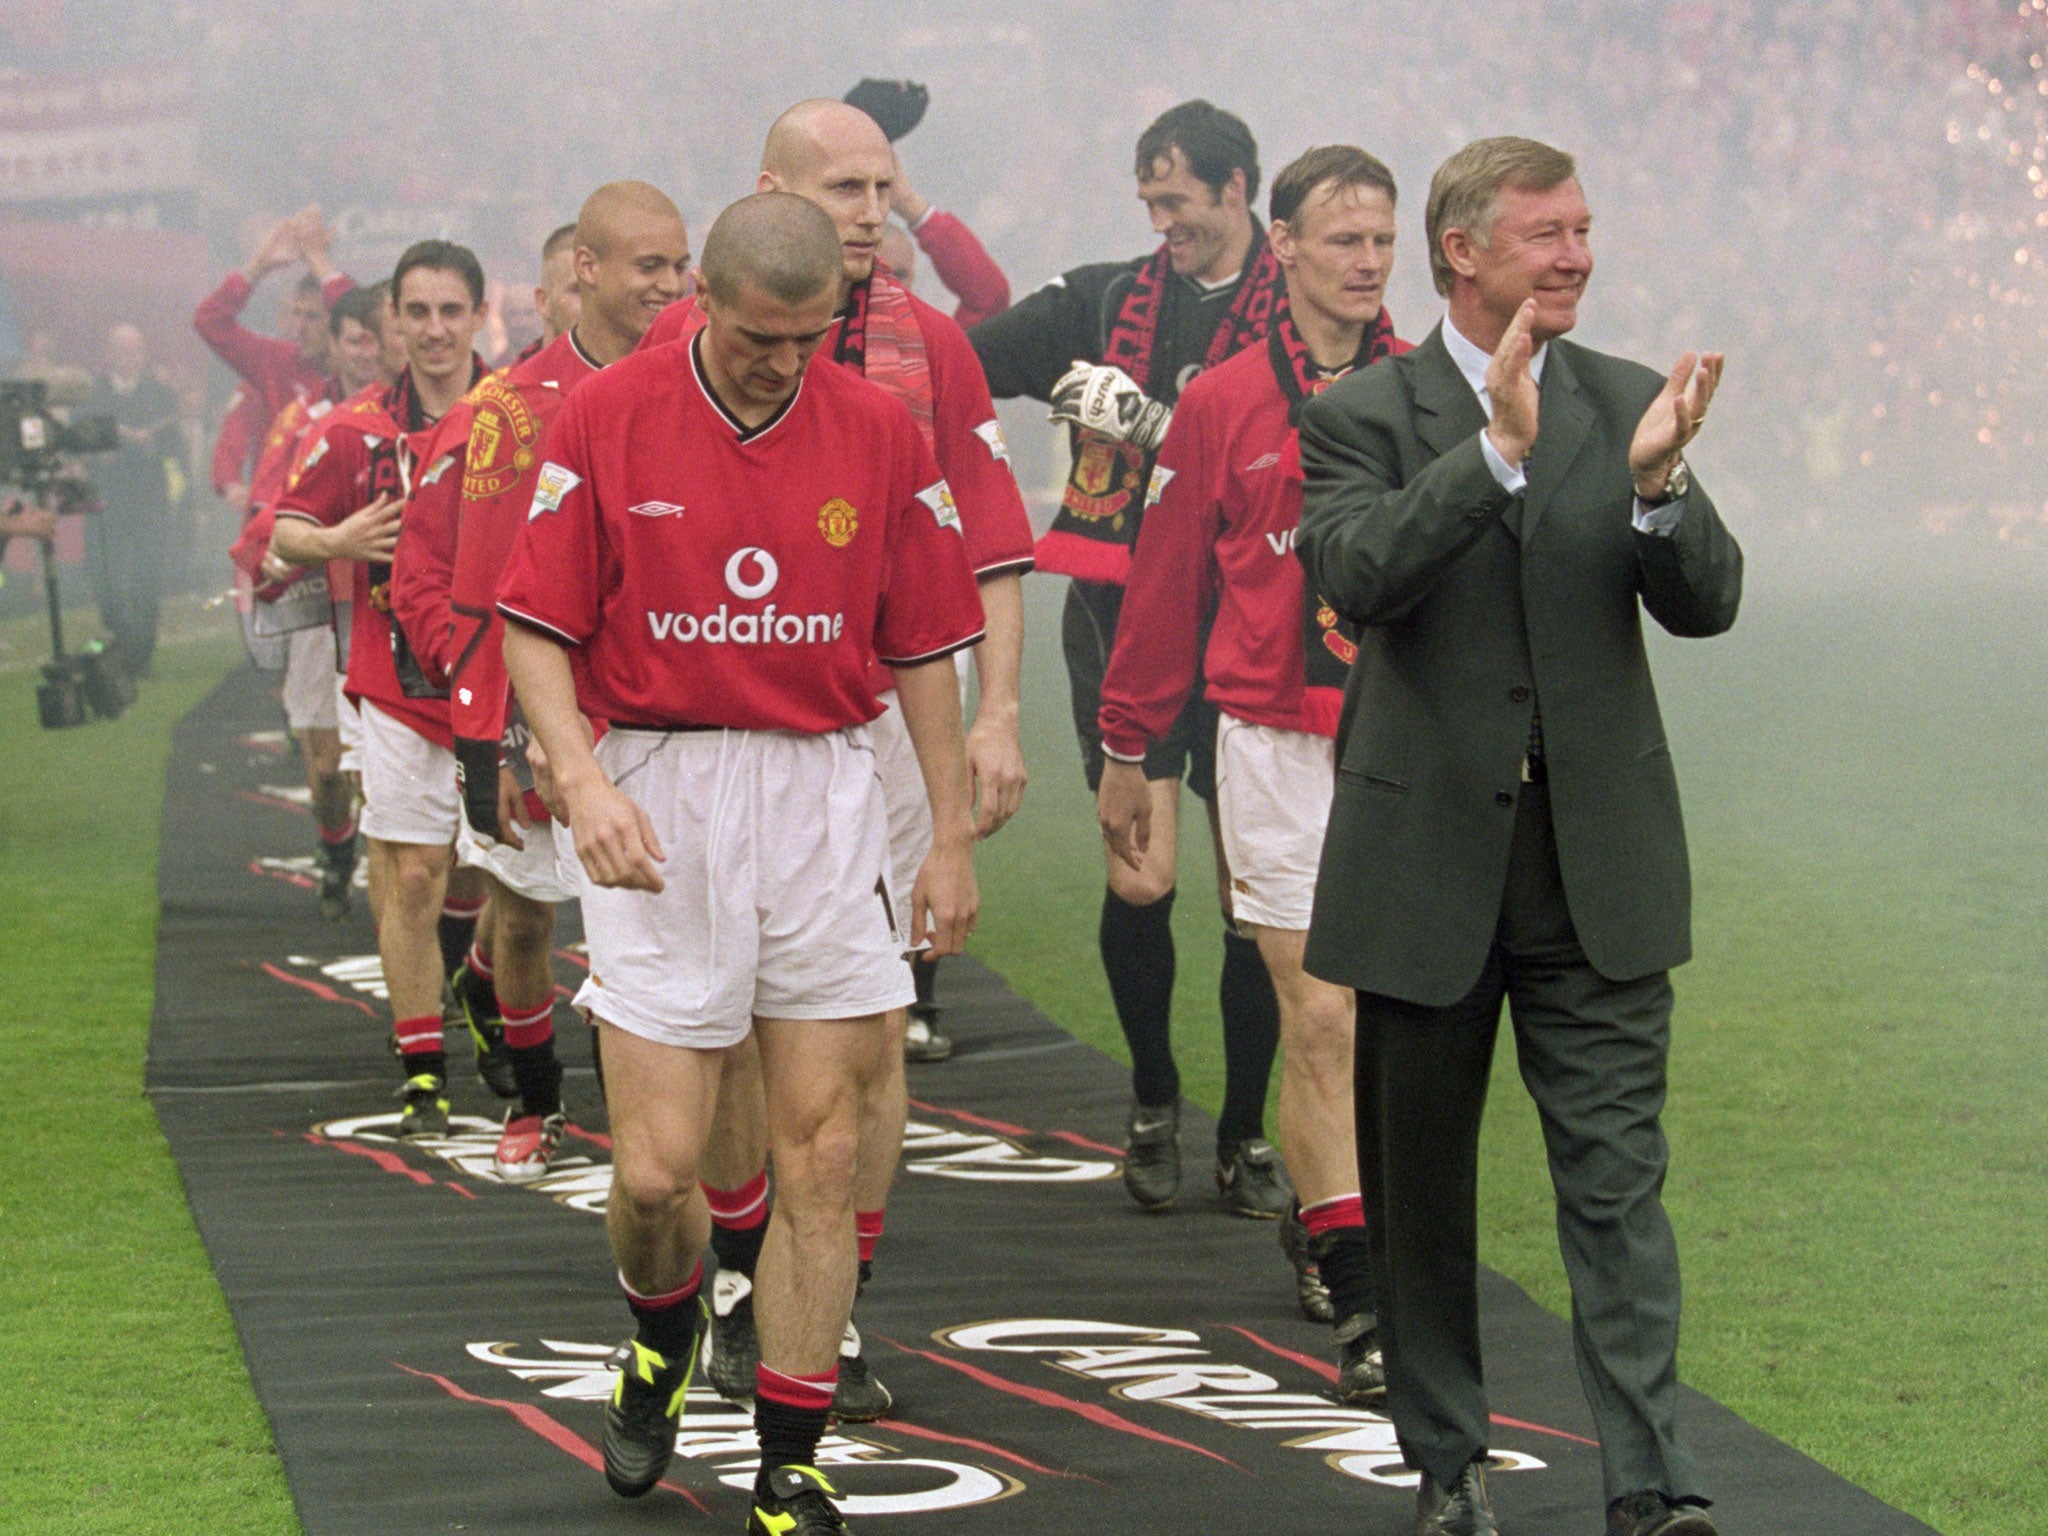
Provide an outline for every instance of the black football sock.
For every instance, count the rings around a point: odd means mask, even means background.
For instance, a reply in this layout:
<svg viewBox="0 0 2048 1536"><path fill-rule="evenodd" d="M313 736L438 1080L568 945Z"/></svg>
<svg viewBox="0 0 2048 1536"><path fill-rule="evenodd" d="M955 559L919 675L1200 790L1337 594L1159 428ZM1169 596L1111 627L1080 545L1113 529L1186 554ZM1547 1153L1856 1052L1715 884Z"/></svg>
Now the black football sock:
<svg viewBox="0 0 2048 1536"><path fill-rule="evenodd" d="M553 999L531 1009L506 1008L494 998L493 1006L502 1018L505 1042L510 1052L513 1077L525 1115L551 1116L561 1108L560 1086L563 1074L554 1048Z"/></svg>
<svg viewBox="0 0 2048 1536"><path fill-rule="evenodd" d="M1225 1059L1225 1089L1216 1133L1219 1150L1265 1135L1263 1118L1280 1031L1277 995L1256 943L1226 921L1219 996Z"/></svg>
<svg viewBox="0 0 2048 1536"><path fill-rule="evenodd" d="M481 1022L503 1019L503 1011L496 997L492 966L473 939L466 953L460 976L460 991L471 1016ZM445 925L449 920L444 916L440 921Z"/></svg>
<svg viewBox="0 0 2048 1536"><path fill-rule="evenodd" d="M664 1295L644 1297L634 1292L621 1276L621 1285L636 1322L637 1339L672 1363L687 1358L695 1346L701 1310L697 1300L702 1278L701 1260L680 1287Z"/></svg>
<svg viewBox="0 0 2048 1536"><path fill-rule="evenodd" d="M1321 1278L1329 1291L1338 1324L1361 1315L1376 1316L1376 1296L1367 1231L1364 1224L1360 1196L1351 1194L1328 1199L1302 1209L1301 1218L1311 1235L1311 1249Z"/></svg>
<svg viewBox="0 0 2048 1536"><path fill-rule="evenodd" d="M437 923L437 935L445 976L452 977L470 951L482 905L480 901L473 905L457 902L445 903Z"/></svg>
<svg viewBox="0 0 2048 1536"><path fill-rule="evenodd" d="M711 1246L717 1257L719 1271L753 1277L766 1234L769 1209L768 1181L765 1167L737 1189L723 1189L703 1184L703 1191L712 1216Z"/></svg>
<svg viewBox="0 0 2048 1536"><path fill-rule="evenodd" d="M916 998L909 1011L912 1015L929 1021L937 1015L938 1009L935 999L935 984L938 962L923 951L912 956L911 964Z"/></svg>
<svg viewBox="0 0 2048 1536"><path fill-rule="evenodd" d="M1170 922L1176 892L1170 891L1158 901L1141 907L1128 904L1111 889L1105 890L1099 930L1100 949L1118 1019L1132 1057L1133 1092L1140 1103L1154 1108L1178 1101L1180 1084L1170 1042L1170 1010L1175 971L1175 951Z"/></svg>
<svg viewBox="0 0 2048 1536"><path fill-rule="evenodd" d="M592 1067L601 1103L605 1098L605 1086L601 1047L601 1031L594 1019L589 1026Z"/></svg>
<svg viewBox="0 0 2048 1536"><path fill-rule="evenodd" d="M755 1483L755 1495L765 1497L772 1493L770 1477L778 1467L812 1465L830 1413L838 1371L836 1360L829 1371L812 1376L789 1376L762 1365L756 1369L755 1424L759 1448L759 1466Z"/></svg>

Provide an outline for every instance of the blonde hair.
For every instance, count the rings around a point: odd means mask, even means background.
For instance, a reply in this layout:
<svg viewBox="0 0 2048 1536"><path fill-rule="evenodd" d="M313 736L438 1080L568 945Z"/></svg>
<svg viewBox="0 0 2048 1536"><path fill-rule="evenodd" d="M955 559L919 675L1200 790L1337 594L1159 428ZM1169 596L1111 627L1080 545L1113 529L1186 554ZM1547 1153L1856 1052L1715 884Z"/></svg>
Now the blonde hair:
<svg viewBox="0 0 2048 1536"><path fill-rule="evenodd" d="M1488 245L1499 211L1499 193L1507 187L1539 192L1551 190L1577 175L1575 160L1570 154L1535 140L1510 135L1477 140L1454 153L1439 166L1432 179L1425 218L1432 278L1439 294L1449 296L1455 274L1443 250L1443 234L1451 228L1463 229L1482 249Z"/></svg>

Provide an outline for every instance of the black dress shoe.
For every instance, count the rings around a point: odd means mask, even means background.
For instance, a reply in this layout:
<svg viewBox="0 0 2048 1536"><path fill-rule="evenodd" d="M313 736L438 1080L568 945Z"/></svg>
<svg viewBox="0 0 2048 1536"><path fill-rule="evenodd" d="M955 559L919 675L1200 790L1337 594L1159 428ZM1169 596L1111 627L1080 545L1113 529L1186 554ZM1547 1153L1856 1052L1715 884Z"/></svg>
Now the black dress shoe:
<svg viewBox="0 0 2048 1536"><path fill-rule="evenodd" d="M1422 1473L1417 1502L1416 1536L1499 1536L1485 1487L1484 1458L1475 1458L1448 1488L1438 1485L1426 1470Z"/></svg>
<svg viewBox="0 0 2048 1536"><path fill-rule="evenodd" d="M1657 1490L1642 1490L1615 1501L1608 1507L1607 1530L1610 1536L1717 1536L1716 1528L1704 1509L1695 1504L1674 1502Z"/></svg>

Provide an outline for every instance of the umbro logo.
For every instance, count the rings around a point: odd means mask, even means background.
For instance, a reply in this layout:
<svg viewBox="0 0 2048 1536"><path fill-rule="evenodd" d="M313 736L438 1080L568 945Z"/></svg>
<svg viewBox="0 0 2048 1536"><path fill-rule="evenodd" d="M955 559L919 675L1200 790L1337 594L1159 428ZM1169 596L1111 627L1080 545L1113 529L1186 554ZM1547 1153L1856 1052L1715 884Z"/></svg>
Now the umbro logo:
<svg viewBox="0 0 2048 1536"><path fill-rule="evenodd" d="M680 514L685 510L682 505L656 500L651 500L632 505L628 510L634 514L654 518Z"/></svg>
<svg viewBox="0 0 2048 1536"><path fill-rule="evenodd" d="M1271 468L1279 464L1280 460L1279 454L1275 452L1268 452L1247 465L1243 472L1249 473Z"/></svg>

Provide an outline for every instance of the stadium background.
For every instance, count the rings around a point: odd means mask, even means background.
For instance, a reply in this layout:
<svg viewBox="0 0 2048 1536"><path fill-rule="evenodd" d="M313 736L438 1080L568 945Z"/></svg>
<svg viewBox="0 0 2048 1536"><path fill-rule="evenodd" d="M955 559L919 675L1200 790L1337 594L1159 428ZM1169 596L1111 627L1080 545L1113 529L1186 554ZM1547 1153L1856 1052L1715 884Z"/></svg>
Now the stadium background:
<svg viewBox="0 0 2048 1536"><path fill-rule="evenodd" d="M223 391L189 337L190 305L266 220L317 197L340 232L343 264L370 275L411 235L447 231L523 281L532 244L603 176L641 174L674 191L697 229L746 180L769 107L877 72L925 79L935 105L904 151L924 192L970 219L1021 291L1071 262L1146 248L1127 163L1137 128L1172 100L1202 92L1250 117L1270 171L1315 139L1352 138L1388 155L1407 192L1393 313L1413 335L1435 315L1417 239L1427 171L1456 142L1512 125L1578 149L1598 220L1589 343L1654 359L1706 338L1736 360L1701 465L1753 554L1749 609L1728 642L1658 655L1700 877L1699 960L1680 980L1671 1202L1688 1261L1687 1373L1697 1386L1947 1532L2048 1530L2032 1447L2048 1409L2042 951L2048 689L2040 662L2044 288L2048 242L2048 27L2039 4L1625 3L1294 5L1257 27L1225 4L1153 6L1144 27L1110 4L721 7L636 0L575 14L535 3L17 4L0 24L0 151L37 132L31 106L52 80L141 81L120 99L188 150L127 189L0 190L0 265L19 342L46 324L59 355L86 362L117 303L192 380L196 430ZM205 636L171 648L133 715L64 739L34 734L27 676L0 678L0 983L19 1080L18 1143L0 1178L10 1271L0 1306L0 1526L27 1531L291 1530L284 1489L149 1109L135 1091L148 1012L157 790L169 724L236 660L231 643ZM1048 581L1031 583L1030 801L984 861L988 916L976 950L1060 1023L1108 1047L1116 1033L1089 952L1099 855L1066 730ZM1562 1308L1535 1126L1505 1056L1487 1146L1484 1257ZM1197 1059L1214 1034L1212 927L1196 902L1183 921L1179 1033ZM1050 479L1050 437L1031 410L1007 415L1026 479ZM34 621L4 620L6 655L35 659ZM1207 888L1206 851L1190 839L1187 889ZM194 585L220 584L210 549L192 559ZM1214 1107L1214 1055L1190 1083Z"/></svg>

